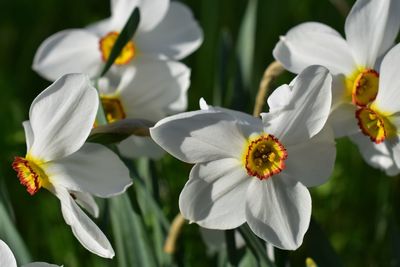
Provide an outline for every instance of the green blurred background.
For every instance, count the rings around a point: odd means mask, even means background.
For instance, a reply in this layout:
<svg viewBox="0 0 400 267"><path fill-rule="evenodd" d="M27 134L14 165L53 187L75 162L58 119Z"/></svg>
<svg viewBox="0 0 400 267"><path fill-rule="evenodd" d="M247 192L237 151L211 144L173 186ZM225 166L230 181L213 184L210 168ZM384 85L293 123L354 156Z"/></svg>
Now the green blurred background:
<svg viewBox="0 0 400 267"><path fill-rule="evenodd" d="M66 266L132 266L129 260L125 263L117 257L112 260L104 260L87 252L73 236L70 229L63 221L57 199L45 190L31 197L20 184L11 166L14 156L23 156L25 152L24 135L21 122L27 119L30 103L49 83L41 78L30 69L36 49L45 38L60 30L80 27L109 16L109 0L58 0L20 0L10 1L0 0L0 161L0 238L7 241L22 264L29 260L52 262ZM280 35L284 34L292 27L304 21L318 21L329 25L343 33L345 14L337 6L337 0L215 0L186 0L204 31L204 42L200 49L184 61L192 70L192 81L189 93L189 109L197 109L199 97L203 97L210 103L240 110L251 113L259 82L266 67L273 61L272 50ZM313 216L319 226L313 224L305 239L304 245L296 252L276 252L283 261L289 260L293 266L304 266L304 257L311 256L321 266L339 266L340 262L345 266L400 266L399 203L400 184L398 177L387 177L381 172L373 169L363 162L356 147L347 140L338 140L338 153L335 171L330 182L318 188L311 189L313 197ZM159 162L135 162L139 169L143 165L153 171L148 176L157 176L157 184L143 180L144 189L150 192L170 222L178 212L178 195L186 180L191 166L181 163L171 157L167 156ZM197 225L185 225L177 243L178 250L175 255L156 262L161 266L218 266L219 255L208 255L206 246L200 241ZM142 194L135 191L137 182L129 191L133 208L142 218L145 234L152 236L156 232L154 226L143 211ZM105 213L97 222L108 235L114 245L112 220ZM127 250L126 254L163 258L160 251L148 254L133 246ZM293 78L293 74L285 73L275 82L274 86L288 82ZM101 203L106 211L113 208L113 204ZM165 237L167 231L161 227L160 237ZM350 7L354 1L343 1ZM330 250L328 239L336 252ZM17 238L16 227L22 239ZM142 238L134 235L133 241ZM163 245L159 239L157 246Z"/></svg>

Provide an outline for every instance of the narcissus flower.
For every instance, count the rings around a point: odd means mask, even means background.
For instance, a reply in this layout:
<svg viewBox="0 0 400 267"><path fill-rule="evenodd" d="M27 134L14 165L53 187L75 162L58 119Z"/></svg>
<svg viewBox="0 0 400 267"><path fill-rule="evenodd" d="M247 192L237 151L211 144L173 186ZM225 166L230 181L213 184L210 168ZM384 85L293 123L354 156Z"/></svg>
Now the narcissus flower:
<svg viewBox="0 0 400 267"><path fill-rule="evenodd" d="M393 45L400 26L400 0L357 0L346 19L345 28L346 39L343 39L337 31L323 24L315 22L309 22L301 24L293 28L279 41L273 52L274 57L283 64L285 68L294 73L298 73L306 67L315 64L326 66L334 76L332 112L330 119L337 137L352 134L358 131L357 123L355 119L356 106L363 107L369 105L377 96L380 77L379 68L380 59Z"/></svg>
<svg viewBox="0 0 400 267"><path fill-rule="evenodd" d="M147 59L160 59L179 60L187 56L199 47L202 42L202 31L194 19L190 10L184 5L178 2L171 2L167 0L111 0L111 17L93 24L83 29L70 29L59 32L46 39L39 48L34 58L33 69L48 80L54 80L64 74L75 72L87 73L93 78L100 74L101 69L108 58L116 40L134 8L138 7L141 14L141 19L137 30L132 40L128 42L115 62L113 69L118 70L130 65L139 69ZM155 76L159 74L153 72L149 75Z"/></svg>
<svg viewBox="0 0 400 267"><path fill-rule="evenodd" d="M15 258L11 250L8 246L4 241L0 240L0 266L5 267L17 267L17 263ZM20 266L23 267L58 267L58 265L55 265L42 262L35 262L27 264Z"/></svg>
<svg viewBox="0 0 400 267"><path fill-rule="evenodd" d="M124 192L132 182L129 176L129 171L116 154L104 146L85 142L93 126L98 106L98 95L96 91L90 84L89 78L85 75L79 74L70 74L62 77L56 81L35 98L30 108L28 121L23 122L27 145L27 153L25 157L16 157L12 165L17 173L21 183L27 187L27 191L32 195L38 192L42 187L50 191L60 200L63 217L67 224L71 226L73 233L85 248L99 256L112 258L114 254L113 248L103 233L96 225L79 207L77 203L85 208L94 216L98 216L98 208L92 195L100 197L110 197Z"/></svg>
<svg viewBox="0 0 400 267"><path fill-rule="evenodd" d="M361 133L351 136L351 138L358 146L365 160L373 166L385 170L388 175L397 175L400 171L400 81L398 73L400 66L400 45L397 45L387 53L382 62L380 70L380 80L378 93L375 100L367 106L359 107L356 112L356 117Z"/></svg>
<svg viewBox="0 0 400 267"><path fill-rule="evenodd" d="M142 68L127 67L120 79L118 75L108 75L108 77L101 79L99 83L100 96L108 122L114 122L125 118L140 119L144 119L155 122L167 116L185 110L187 106L187 92L190 82L190 70L184 65L178 62L166 61L162 62L151 60L147 60L140 63ZM148 137L131 136L119 144L118 147L121 154L127 157L132 157L145 156L156 158L164 154L164 151ZM152 74L157 72L157 76Z"/></svg>
<svg viewBox="0 0 400 267"><path fill-rule="evenodd" d="M183 161L195 164L191 171L189 179L180 195L179 205L183 216L205 228L216 229L230 229L235 228L246 222L255 234L277 247L285 249L295 249L300 246L309 224L311 212L311 198L306 186L314 186L324 183L329 177L332 171L335 157L335 147L332 131L324 127L329 114L331 102L331 77L326 68L313 66L303 71L289 86L285 85L275 90L268 100L270 113L261 114L262 120L237 111L214 107L201 103L202 110L184 113L168 117L160 121L150 130L152 138L169 153Z"/></svg>

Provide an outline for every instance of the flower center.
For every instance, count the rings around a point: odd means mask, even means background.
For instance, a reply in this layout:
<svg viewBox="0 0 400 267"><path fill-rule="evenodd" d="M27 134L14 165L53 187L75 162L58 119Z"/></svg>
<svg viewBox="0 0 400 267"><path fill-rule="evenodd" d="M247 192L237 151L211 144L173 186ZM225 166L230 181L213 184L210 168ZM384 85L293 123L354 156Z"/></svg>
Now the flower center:
<svg viewBox="0 0 400 267"><path fill-rule="evenodd" d="M277 173L281 172L285 167L285 162L284 162L287 158L287 152L283 145L279 141L279 140L272 135L261 135L256 139L249 142L245 151L244 156L244 162L247 173L251 176L255 176L261 180L266 179Z"/></svg>
<svg viewBox="0 0 400 267"><path fill-rule="evenodd" d="M123 107L121 102L117 96L104 96L104 95L100 97L103 107L107 121L110 123L126 118L126 115Z"/></svg>
<svg viewBox="0 0 400 267"><path fill-rule="evenodd" d="M365 135L369 136L371 140L377 144L383 142L386 138L394 136L396 133L396 129L392 123L387 119L387 117L367 107L362 107L356 111L356 117L358 121L358 124L361 130Z"/></svg>
<svg viewBox="0 0 400 267"><path fill-rule="evenodd" d="M351 91L352 100L353 104L360 106L365 106L372 102L375 99L378 92L379 82L379 73L372 69L365 69L362 71L356 72L352 77L347 79L347 86Z"/></svg>
<svg viewBox="0 0 400 267"><path fill-rule="evenodd" d="M48 182L48 178L46 174L41 167L38 166L33 160L29 160L25 158L21 157L15 157L14 161L12 164L13 169L17 172L17 176L18 176L21 184L27 187L27 191L32 195L33 195L43 186Z"/></svg>
<svg viewBox="0 0 400 267"><path fill-rule="evenodd" d="M116 32L111 32L106 35L100 39L99 46L100 44L100 50L102 54L102 59L105 63L107 61L111 53L111 51L120 33ZM114 64L119 65L123 65L127 64L135 57L136 53L136 49L134 44L133 41L129 41L123 48L118 56L115 61Z"/></svg>

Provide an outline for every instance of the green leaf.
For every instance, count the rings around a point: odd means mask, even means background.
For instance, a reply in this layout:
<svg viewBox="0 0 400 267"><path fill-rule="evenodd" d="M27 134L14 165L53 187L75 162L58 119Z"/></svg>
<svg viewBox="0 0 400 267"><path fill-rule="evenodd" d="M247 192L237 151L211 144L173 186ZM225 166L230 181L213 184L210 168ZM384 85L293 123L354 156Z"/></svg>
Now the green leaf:
<svg viewBox="0 0 400 267"><path fill-rule="evenodd" d="M112 49L109 57L101 73L100 77L104 76L112 65L116 59L120 54L123 48L133 37L136 31L139 24L140 18L140 12L138 8L136 8L132 11L131 15L128 20L123 29L120 33Z"/></svg>
<svg viewBox="0 0 400 267"><path fill-rule="evenodd" d="M112 226L116 247L116 257L119 267L149 267L158 266L153 253L151 244L148 238L146 229L140 217L133 208L130 202L128 195L126 193L122 195L111 199L110 202L110 211Z"/></svg>
<svg viewBox="0 0 400 267"><path fill-rule="evenodd" d="M101 125L92 129L91 133L87 140L89 142L104 144L108 144L117 143L132 135L144 137L150 136L149 132L149 128L153 126L155 123L146 120L136 119L124 119L109 124Z"/></svg>

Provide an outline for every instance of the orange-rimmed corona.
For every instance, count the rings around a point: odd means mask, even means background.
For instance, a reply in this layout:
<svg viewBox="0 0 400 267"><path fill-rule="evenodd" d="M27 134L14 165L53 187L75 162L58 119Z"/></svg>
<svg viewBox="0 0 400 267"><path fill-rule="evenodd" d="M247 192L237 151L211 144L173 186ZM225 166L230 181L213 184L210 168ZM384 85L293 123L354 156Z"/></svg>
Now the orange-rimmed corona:
<svg viewBox="0 0 400 267"><path fill-rule="evenodd" d="M102 57L102 59L105 63L107 61L111 53L111 51L114 46L119 34L118 32L110 32L100 39L99 44L100 49ZM133 42L134 41L128 41L127 43L122 49L119 56L115 60L114 64L119 65L123 65L127 64L135 57L136 53L136 48Z"/></svg>
<svg viewBox="0 0 400 267"><path fill-rule="evenodd" d="M371 141L375 142L377 144L383 142L386 138L391 137L396 133L396 130L392 123L388 120L386 116L370 108L366 107L362 107L356 111L356 117L358 121L358 124L361 130L366 136L370 137Z"/></svg>
<svg viewBox="0 0 400 267"><path fill-rule="evenodd" d="M260 180L267 179L272 176L281 172L285 167L285 161L287 158L287 152L284 146L280 142L277 138L269 134L265 134L261 135L257 138L249 140L243 158L245 167L247 172L250 176L254 176L260 179Z"/></svg>
<svg viewBox="0 0 400 267"><path fill-rule="evenodd" d="M351 91L352 101L354 105L361 106L365 106L372 102L376 97L378 92L379 82L379 73L372 69L364 69L356 75L352 84Z"/></svg>
<svg viewBox="0 0 400 267"><path fill-rule="evenodd" d="M118 96L110 96L102 95L101 97L100 95L101 102L104 109L105 115L108 122L111 123L126 118L126 114L122 104Z"/></svg>
<svg viewBox="0 0 400 267"><path fill-rule="evenodd" d="M13 169L16 171L21 184L25 186L30 195L34 195L39 189L47 183L48 179L47 175L37 163L33 160L29 160L25 158L21 157L15 157L14 161L12 164Z"/></svg>

